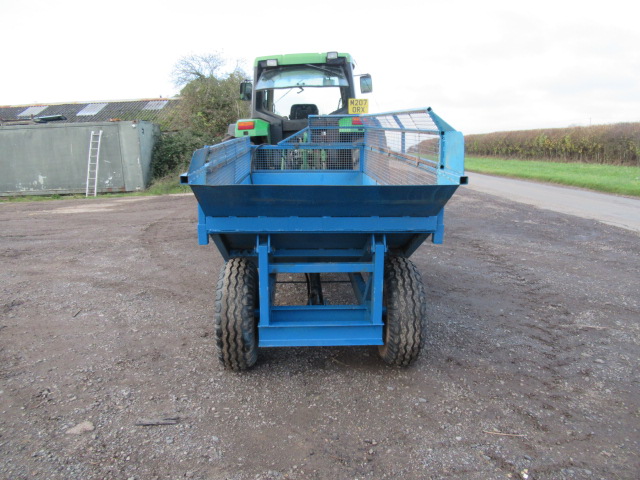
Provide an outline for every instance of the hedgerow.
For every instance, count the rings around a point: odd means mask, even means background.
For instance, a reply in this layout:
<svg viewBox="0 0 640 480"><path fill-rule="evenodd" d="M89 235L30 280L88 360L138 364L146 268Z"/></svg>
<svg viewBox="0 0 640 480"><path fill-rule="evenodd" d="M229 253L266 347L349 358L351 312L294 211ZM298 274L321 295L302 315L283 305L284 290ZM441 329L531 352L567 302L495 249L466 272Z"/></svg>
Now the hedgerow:
<svg viewBox="0 0 640 480"><path fill-rule="evenodd" d="M638 123L623 123L585 127L573 127L557 129L545 129L465 135L465 151L469 155L499 157L503 158L528 159L622 165L640 165L640 122Z"/></svg>

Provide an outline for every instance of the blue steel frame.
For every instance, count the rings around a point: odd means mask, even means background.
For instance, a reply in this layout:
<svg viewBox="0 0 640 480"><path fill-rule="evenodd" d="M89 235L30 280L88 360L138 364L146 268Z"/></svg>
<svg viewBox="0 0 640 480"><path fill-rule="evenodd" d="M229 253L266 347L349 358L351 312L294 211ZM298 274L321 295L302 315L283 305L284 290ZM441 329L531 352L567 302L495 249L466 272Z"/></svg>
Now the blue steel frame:
<svg viewBox="0 0 640 480"><path fill-rule="evenodd" d="M278 249L271 246L271 235L257 235L256 248L259 277L259 347L297 346L378 345L382 345L383 314L382 295L384 268L384 257L386 248L384 235L371 235L365 249L335 249L331 251ZM355 305L314 305L274 306L272 302L275 291L276 275L283 273L347 273L359 303Z"/></svg>
<svg viewBox="0 0 640 480"><path fill-rule="evenodd" d="M428 109L363 116L363 140L347 144L334 142L315 143L295 141L314 128L312 118L307 129L275 145L250 146L249 139L238 139L195 151L188 174L181 176L181 181L191 186L198 201L198 240L203 246L212 240L225 260L239 256L252 258L258 267L259 303L257 311L259 347L305 346L383 345L383 287L385 255L390 254L408 257L430 236L433 243L442 243L444 232L444 206L459 184L465 184L462 135ZM428 169L436 180L435 185L381 186L376 180L367 184L365 166L368 153L384 150L367 143L367 135L374 130L401 133L401 146L389 154L397 161L405 162L409 151L405 142L405 133L426 132L439 137L439 158L431 165L422 160L415 162L414 168ZM274 306L277 275L287 273L342 273L348 275L357 303L352 305L308 305ZM283 170L258 172L251 168L251 160L257 148L280 151L346 148L359 149L361 161L356 171ZM435 128L431 130L405 124L417 113L428 116ZM333 128L321 123L316 129ZM331 121L331 116L317 119ZM322 197L327 201L317 206Z"/></svg>

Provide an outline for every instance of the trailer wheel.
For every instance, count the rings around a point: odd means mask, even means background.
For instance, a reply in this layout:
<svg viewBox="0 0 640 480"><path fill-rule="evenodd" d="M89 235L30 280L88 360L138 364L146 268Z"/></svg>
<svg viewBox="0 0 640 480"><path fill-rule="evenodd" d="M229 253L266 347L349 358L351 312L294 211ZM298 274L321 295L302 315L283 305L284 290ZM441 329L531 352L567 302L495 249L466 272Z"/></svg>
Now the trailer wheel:
<svg viewBox="0 0 640 480"><path fill-rule="evenodd" d="M219 361L227 368L238 371L250 368L257 361L258 333L255 312L258 302L257 268L248 258L231 258L221 270L216 290L215 311L215 327Z"/></svg>
<svg viewBox="0 0 640 480"><path fill-rule="evenodd" d="M424 287L421 277L415 266L410 260L400 257L388 257L385 263L384 286L383 302L386 307L386 313L383 319L384 323L383 334L384 345L379 346L379 354L388 365L409 366L418 356L421 349L424 333L426 317L426 303Z"/></svg>

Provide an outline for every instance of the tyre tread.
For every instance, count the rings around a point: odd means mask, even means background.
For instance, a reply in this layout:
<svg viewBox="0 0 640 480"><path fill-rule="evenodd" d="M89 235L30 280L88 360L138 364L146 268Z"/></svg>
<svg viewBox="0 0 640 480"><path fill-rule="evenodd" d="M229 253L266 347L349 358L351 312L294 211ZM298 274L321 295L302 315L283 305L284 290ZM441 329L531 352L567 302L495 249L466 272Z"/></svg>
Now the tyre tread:
<svg viewBox="0 0 640 480"><path fill-rule="evenodd" d="M384 292L386 307L385 336L385 344L379 348L380 355L387 364L398 366L409 366L419 355L423 345L426 316L426 299L424 287L420 274L414 264L408 258L392 256L385 260Z"/></svg>
<svg viewBox="0 0 640 480"><path fill-rule="evenodd" d="M224 367L238 371L247 369L254 365L257 359L257 334L254 310L257 303L257 268L248 258L238 257L229 260L221 270L216 288L215 311L214 315L216 339L219 360Z"/></svg>

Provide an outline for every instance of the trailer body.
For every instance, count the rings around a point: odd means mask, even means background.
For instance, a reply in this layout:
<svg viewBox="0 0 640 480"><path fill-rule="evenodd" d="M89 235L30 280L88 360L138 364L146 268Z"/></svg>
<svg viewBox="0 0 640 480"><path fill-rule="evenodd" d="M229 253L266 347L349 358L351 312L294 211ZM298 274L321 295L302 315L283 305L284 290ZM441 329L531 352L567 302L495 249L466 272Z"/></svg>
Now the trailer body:
<svg viewBox="0 0 640 480"><path fill-rule="evenodd" d="M241 262L247 278L230 287L223 284L231 274L222 272L218 300L217 335L221 349L294 346L378 345L383 355L394 334L388 317L405 316L408 330L419 330L417 337L409 340L409 352L388 363L406 364L414 360L424 337L424 296L419 275L407 259L427 238L438 245L444 238L444 207L460 184L466 184L463 137L429 108L355 117L347 115L309 116L307 127L274 145L253 145L248 138L239 138L195 151L188 171L180 180L190 186L198 202L198 240L203 245L213 242L227 262ZM274 305L278 277L287 274L306 274L309 298L304 305ZM330 305L322 299L322 278L337 274L347 277L357 302L346 305ZM242 346L224 344L233 332L223 325L231 321L220 316L233 299L240 296L227 288L250 290L249 299L243 302L239 331L243 335ZM226 366L240 370L255 361L253 352L247 362L226 359L224 350L220 358ZM411 303L413 309L399 315L394 305L399 295L398 304Z"/></svg>

